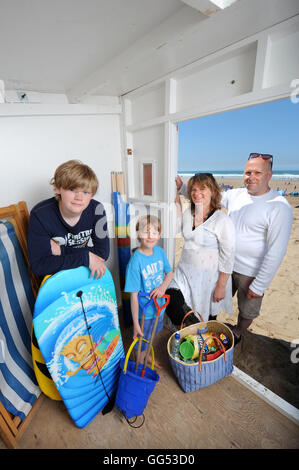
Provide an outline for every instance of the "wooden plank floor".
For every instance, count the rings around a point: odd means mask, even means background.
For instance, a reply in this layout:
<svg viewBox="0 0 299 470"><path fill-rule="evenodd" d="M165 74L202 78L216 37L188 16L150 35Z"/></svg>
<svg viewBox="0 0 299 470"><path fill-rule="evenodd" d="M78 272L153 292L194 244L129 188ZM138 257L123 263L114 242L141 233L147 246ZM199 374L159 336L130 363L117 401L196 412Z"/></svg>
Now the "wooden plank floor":
<svg viewBox="0 0 299 470"><path fill-rule="evenodd" d="M159 372L160 380L150 398L145 413L145 424L137 430L130 427L120 412L115 407L111 413L104 416L100 414L84 429L78 429L71 420L62 402L56 402L45 398L38 413L20 441L19 448L26 449L235 449L297 449L299 445L299 427L281 414L231 377L228 377L205 389L187 394L182 391L175 379L167 356L166 345L170 332L165 329L160 334L159 343L155 349L157 355L165 367ZM125 347L130 342L128 330L123 333ZM5 446L0 442L0 448Z"/></svg>

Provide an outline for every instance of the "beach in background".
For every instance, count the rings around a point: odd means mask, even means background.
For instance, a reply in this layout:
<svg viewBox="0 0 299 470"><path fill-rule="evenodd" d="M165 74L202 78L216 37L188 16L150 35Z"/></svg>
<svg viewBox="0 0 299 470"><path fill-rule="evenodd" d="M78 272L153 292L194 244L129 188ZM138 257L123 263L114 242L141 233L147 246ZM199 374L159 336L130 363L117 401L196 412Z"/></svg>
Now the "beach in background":
<svg viewBox="0 0 299 470"><path fill-rule="evenodd" d="M297 408L299 408L299 278L298 274L299 268L299 197L294 197L287 195L291 192L299 190L299 179L280 179L270 180L270 186L274 189L286 190L286 198L292 207L294 219L291 235L286 255L283 261L264 296L260 315L252 324L234 351L234 364L249 375ZM230 186L234 188L243 187L243 179L236 177L218 176L214 174L220 186ZM233 300L233 316L222 312L217 317L218 321L236 324L238 318L236 295ZM183 240L181 236L176 240L176 249L175 266L178 263L183 244ZM189 179L185 174L179 173L185 183ZM183 207L186 203L185 198L181 196Z"/></svg>

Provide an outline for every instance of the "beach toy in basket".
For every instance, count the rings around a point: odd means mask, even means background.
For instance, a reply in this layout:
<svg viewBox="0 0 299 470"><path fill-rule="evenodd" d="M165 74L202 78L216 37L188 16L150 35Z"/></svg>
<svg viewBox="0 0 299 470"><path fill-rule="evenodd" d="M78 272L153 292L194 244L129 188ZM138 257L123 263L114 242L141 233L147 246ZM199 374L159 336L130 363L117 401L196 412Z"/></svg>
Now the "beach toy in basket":
<svg viewBox="0 0 299 470"><path fill-rule="evenodd" d="M187 313L183 319L179 332L172 334L167 343L168 356L173 370L182 389L188 393L206 387L231 374L233 369L233 362L234 340L232 332L226 325L215 320L204 322L201 316L198 312L192 310ZM183 323L186 317L192 313L197 314L202 321L184 328Z"/></svg>
<svg viewBox="0 0 299 470"><path fill-rule="evenodd" d="M143 412L147 405L150 396L159 380L159 376L154 370L154 351L152 345L158 320L161 312L168 304L170 299L168 295L164 295L166 302L161 306L157 303L156 299L152 299L144 306L142 318L142 326L144 322L145 309L154 302L157 308L156 317L150 339L150 341L140 337L135 339L132 343L127 353L126 358L120 361L120 365L121 371L118 384L115 403L116 407L122 411L128 423L133 427L141 427L145 418ZM143 364L139 362L140 348L138 348L137 361L129 361L132 350L138 341L144 341L149 343L146 355ZM141 424L137 426L132 426L135 422L137 417L142 415L143 418ZM147 366L147 363L150 350L152 354L151 368ZM149 294L140 293L138 297L140 303L140 296Z"/></svg>

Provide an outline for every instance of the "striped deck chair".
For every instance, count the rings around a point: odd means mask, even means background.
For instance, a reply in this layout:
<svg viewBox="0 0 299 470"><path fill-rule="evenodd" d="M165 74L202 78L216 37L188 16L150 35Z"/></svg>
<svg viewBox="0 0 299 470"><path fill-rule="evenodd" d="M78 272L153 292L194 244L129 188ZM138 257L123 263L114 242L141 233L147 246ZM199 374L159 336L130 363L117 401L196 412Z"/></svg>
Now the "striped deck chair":
<svg viewBox="0 0 299 470"><path fill-rule="evenodd" d="M41 392L37 383L33 367L31 352L31 339L32 317L35 299L25 258L13 224L7 220L0 220L0 405L2 404L0 411L0 432L6 444L12 447L16 447L14 439L17 435L17 428L14 422L9 422L9 413L16 417L18 423L25 421ZM1 420L5 420L5 423L12 432L13 438L7 440L1 431ZM3 407L8 411L7 415L3 411Z"/></svg>

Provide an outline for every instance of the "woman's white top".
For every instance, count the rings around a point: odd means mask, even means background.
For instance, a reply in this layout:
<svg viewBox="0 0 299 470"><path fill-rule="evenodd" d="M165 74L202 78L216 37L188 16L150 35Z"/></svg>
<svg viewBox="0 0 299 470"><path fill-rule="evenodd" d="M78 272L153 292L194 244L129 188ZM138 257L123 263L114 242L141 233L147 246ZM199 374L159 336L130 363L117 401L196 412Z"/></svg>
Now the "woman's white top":
<svg viewBox="0 0 299 470"><path fill-rule="evenodd" d="M226 294L224 299L219 302L213 302L213 295L219 276L219 272L231 274L233 269L234 261L235 239L235 232L233 224L229 217L220 210L218 210L203 223L192 231L193 221L193 216L189 207L180 218L180 223L181 229L184 239L184 245L179 263L175 270L173 279L169 287L180 289L185 299L186 304L200 313L204 320L207 321L210 314L214 316L223 310L228 313L232 313L232 295L231 278L230 276L226 286Z"/></svg>

